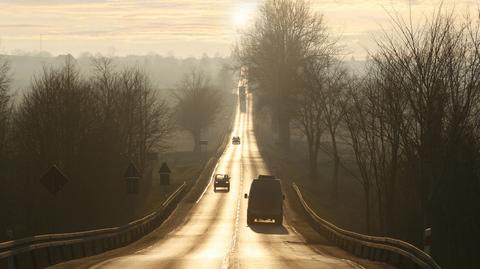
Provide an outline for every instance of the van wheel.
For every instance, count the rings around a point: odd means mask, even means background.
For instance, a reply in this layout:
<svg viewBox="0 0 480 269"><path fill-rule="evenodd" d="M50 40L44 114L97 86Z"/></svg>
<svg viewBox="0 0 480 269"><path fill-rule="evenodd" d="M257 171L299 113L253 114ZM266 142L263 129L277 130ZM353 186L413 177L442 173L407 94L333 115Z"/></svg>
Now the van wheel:
<svg viewBox="0 0 480 269"><path fill-rule="evenodd" d="M278 216L280 217L275 218L275 224L282 225L283 223L283 216Z"/></svg>
<svg viewBox="0 0 480 269"><path fill-rule="evenodd" d="M227 187L227 192L231 191L230 190L230 187Z"/></svg>
<svg viewBox="0 0 480 269"><path fill-rule="evenodd" d="M254 224L254 218L250 216L247 215L247 225L249 225L249 226L253 224Z"/></svg>

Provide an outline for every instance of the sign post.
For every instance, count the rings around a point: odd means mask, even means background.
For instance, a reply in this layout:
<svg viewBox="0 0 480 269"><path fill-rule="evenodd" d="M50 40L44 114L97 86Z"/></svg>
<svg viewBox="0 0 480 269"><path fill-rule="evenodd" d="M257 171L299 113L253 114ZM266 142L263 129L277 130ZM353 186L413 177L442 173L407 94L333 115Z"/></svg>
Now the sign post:
<svg viewBox="0 0 480 269"><path fill-rule="evenodd" d="M160 176L160 185L163 191L164 197L166 197L168 191L168 187L170 184L170 177L171 171L166 162L163 162L158 172Z"/></svg>
<svg viewBox="0 0 480 269"><path fill-rule="evenodd" d="M134 162L130 162L130 163L126 170L124 174L124 177L126 181L126 191L127 195L130 194L138 194L139 188L139 183L140 175L137 169L133 163ZM131 196L129 197L131 197L129 205L130 209L131 219L135 219L135 215L136 199L135 199Z"/></svg>
<svg viewBox="0 0 480 269"><path fill-rule="evenodd" d="M127 168L127 169L124 174L124 177L126 181L126 186L127 194L138 194L139 188L139 182L140 176L138 171L134 164L131 162Z"/></svg>

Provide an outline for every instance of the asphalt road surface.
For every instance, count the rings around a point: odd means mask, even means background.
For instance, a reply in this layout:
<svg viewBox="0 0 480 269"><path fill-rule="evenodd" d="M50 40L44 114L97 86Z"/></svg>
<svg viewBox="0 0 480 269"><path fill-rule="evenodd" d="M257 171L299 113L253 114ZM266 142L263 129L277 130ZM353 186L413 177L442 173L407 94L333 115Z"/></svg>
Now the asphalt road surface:
<svg viewBox="0 0 480 269"><path fill-rule="evenodd" d="M340 258L335 256L335 248L330 246L334 251L325 252L321 246L309 244L292 224L295 220L291 218L292 214L286 210L283 227L266 222L247 227L246 220L247 200L243 198L243 194L248 192L251 181L259 174L270 174L259 152L253 131L251 99L247 97L247 108L244 114L237 109L232 136L241 136L241 145L228 145L218 163L214 173L227 173L231 175L231 192L213 192L213 183L211 182L198 200L190 202L191 206L183 217L179 217L178 208L167 221L172 229L165 231L167 223L138 242L118 250L114 250L97 256L56 266L56 268L178 268L210 269L215 268L290 268L379 268L378 264L371 266L361 265L345 254Z"/></svg>

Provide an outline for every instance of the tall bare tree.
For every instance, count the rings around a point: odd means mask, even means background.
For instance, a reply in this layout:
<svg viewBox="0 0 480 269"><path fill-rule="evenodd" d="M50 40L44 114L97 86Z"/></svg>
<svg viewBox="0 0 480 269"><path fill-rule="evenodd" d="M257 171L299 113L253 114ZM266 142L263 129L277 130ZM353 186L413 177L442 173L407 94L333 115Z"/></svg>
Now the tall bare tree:
<svg viewBox="0 0 480 269"><path fill-rule="evenodd" d="M8 142L7 141L8 136L10 132L11 118L12 108L10 88L10 84L11 80L9 72L10 68L9 62L5 58L0 57L0 162L4 163L6 155Z"/></svg>
<svg viewBox="0 0 480 269"><path fill-rule="evenodd" d="M305 136L307 140L309 161L309 172L312 179L315 179L317 175L318 159L318 154L320 149L321 137L325 130L323 118L324 108L323 110L325 100L324 100L322 91L323 89L323 84L320 80L324 77L319 77L318 74L321 73L324 67L322 63L316 60L312 61L306 66L301 75L301 80L303 83L303 89L298 96L298 101L297 108L294 119L300 130Z"/></svg>
<svg viewBox="0 0 480 269"><path fill-rule="evenodd" d="M474 259L475 238L479 238L478 230L471 228L480 223L478 208L480 192L478 188L480 147L478 118L480 95L480 23L476 20L456 20L453 13L444 15L440 8L425 24L417 27L399 17L393 17L394 32L377 40L379 49L373 56L373 71L367 74L366 83L357 94L359 102L354 102L357 113L350 113L345 120L349 127L353 143L360 137L356 153L361 172L366 170L365 176L375 189L380 226L393 226L393 203L401 203L402 192L416 193L416 206L422 213L423 218L417 218L414 233L421 239L424 227L432 227L434 236L432 250L434 256L444 268L476 268ZM399 175L404 177L399 188ZM470 235L467 239L463 236L467 231Z"/></svg>
<svg viewBox="0 0 480 269"><path fill-rule="evenodd" d="M58 69L44 67L43 74L35 79L30 92L26 94L23 101L19 107L17 118L17 130L23 152L33 161L41 166L36 168L45 169L49 165L56 164L69 171L79 164L78 157L84 153L87 146L89 135L95 126L96 103L94 95L88 83L83 80L72 59L67 59L64 66Z"/></svg>
<svg viewBox="0 0 480 269"><path fill-rule="evenodd" d="M264 95L265 104L269 107L277 124L280 141L283 145L288 147L290 140L290 122L295 111L296 98L299 93L298 73L306 62L320 55L328 54L332 47L323 22L323 17L313 11L309 2L302 0L268 0L261 7L253 27L243 34L236 54L241 64L248 68L249 80L258 85L257 94Z"/></svg>
<svg viewBox="0 0 480 269"><path fill-rule="evenodd" d="M192 136L194 144L194 151L200 151L200 146L201 134L203 130L215 123L218 112L222 109L221 97L218 91L212 87L209 81L203 72L193 68L189 73L185 74L182 81L179 84L176 90L177 91L175 95L177 102L175 109L175 114L178 125L189 132Z"/></svg>
<svg viewBox="0 0 480 269"><path fill-rule="evenodd" d="M171 130L171 112L165 101L160 98L158 91L153 87L149 78L144 71L135 67L127 67L120 71L117 71L111 58L101 57L93 60L94 71L93 84L99 104L100 113L99 114L101 123L99 127L103 136L103 146L109 145L111 153L121 155L136 163L139 168L143 169L146 159L147 152L163 150L165 146L164 142Z"/></svg>

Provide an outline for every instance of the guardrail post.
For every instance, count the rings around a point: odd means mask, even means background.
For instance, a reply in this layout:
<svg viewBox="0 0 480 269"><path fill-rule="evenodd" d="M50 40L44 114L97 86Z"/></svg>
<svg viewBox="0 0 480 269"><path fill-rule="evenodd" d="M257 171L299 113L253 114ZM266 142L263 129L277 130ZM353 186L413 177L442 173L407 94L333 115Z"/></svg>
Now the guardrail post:
<svg viewBox="0 0 480 269"><path fill-rule="evenodd" d="M377 249L372 247L371 250L371 255L370 259L373 260L378 260L376 259L378 250Z"/></svg>
<svg viewBox="0 0 480 269"><path fill-rule="evenodd" d="M71 259L75 259L75 244L71 244L73 245L70 245L69 250L70 248L70 255Z"/></svg>
<svg viewBox="0 0 480 269"><path fill-rule="evenodd" d="M360 257L365 258L365 252L364 254L365 250L365 247L362 243L360 246Z"/></svg>
<svg viewBox="0 0 480 269"><path fill-rule="evenodd" d="M18 263L17 256L15 255L11 255L13 256L9 256L6 260L7 264L7 268L10 269L15 269L19 268Z"/></svg>
<svg viewBox="0 0 480 269"><path fill-rule="evenodd" d="M357 243L355 243L354 246L354 255L358 257L361 257L361 246Z"/></svg>
<svg viewBox="0 0 480 269"><path fill-rule="evenodd" d="M15 255L15 268L22 268L20 269L27 268L37 268L35 258L33 255L33 251L26 251L28 252L19 253Z"/></svg>
<svg viewBox="0 0 480 269"><path fill-rule="evenodd" d="M48 266L49 264L50 266L50 260L48 252L48 247L47 249L43 248L39 248L31 251L29 252L32 254L33 268L43 268Z"/></svg>
<svg viewBox="0 0 480 269"><path fill-rule="evenodd" d="M82 249L83 258L84 257L88 256L86 254L86 243L81 243Z"/></svg>
<svg viewBox="0 0 480 269"><path fill-rule="evenodd" d="M391 253L388 249L385 254L386 258L385 256L385 261L388 265L389 264L391 255Z"/></svg>
<svg viewBox="0 0 480 269"><path fill-rule="evenodd" d="M51 247L46 247L46 251L47 255L46 254L47 258L47 262L49 266L50 264L51 266L52 262L53 259L52 258Z"/></svg>
<svg viewBox="0 0 480 269"><path fill-rule="evenodd" d="M95 240L91 240L90 243L91 241L92 253L91 251L92 255L96 254Z"/></svg>
<svg viewBox="0 0 480 269"><path fill-rule="evenodd" d="M403 256L399 254L397 255L397 259L398 257L396 265L400 268L402 268L403 264Z"/></svg>
<svg viewBox="0 0 480 269"><path fill-rule="evenodd" d="M105 237L101 239L102 243L102 250L101 252L105 251L103 250L107 250L109 249L108 246L109 248L108 239L109 238Z"/></svg>
<svg viewBox="0 0 480 269"><path fill-rule="evenodd" d="M117 238L119 238L115 235L113 235L109 237L110 243L112 248L116 248L118 245Z"/></svg>

